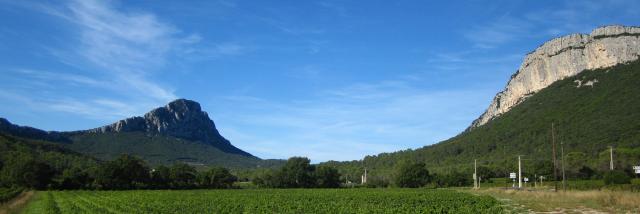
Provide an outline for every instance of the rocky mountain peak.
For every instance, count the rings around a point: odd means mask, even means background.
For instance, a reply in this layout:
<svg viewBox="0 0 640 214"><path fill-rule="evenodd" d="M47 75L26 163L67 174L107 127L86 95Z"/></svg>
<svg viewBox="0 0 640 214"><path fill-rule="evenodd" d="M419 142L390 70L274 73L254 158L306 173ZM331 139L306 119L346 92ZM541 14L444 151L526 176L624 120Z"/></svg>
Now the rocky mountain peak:
<svg viewBox="0 0 640 214"><path fill-rule="evenodd" d="M497 94L488 108L481 116L472 123L468 130L482 125L507 112L533 94L559 80L573 76L586 69L594 69L613 66L618 64L625 63L638 59L640 55L640 27L632 27L613 25L595 29L589 34L573 34L553 39L545 43L527 55L517 72L512 76L504 90Z"/></svg>
<svg viewBox="0 0 640 214"><path fill-rule="evenodd" d="M197 113L202 112L200 105L200 104L194 101L185 99L177 99L177 100L170 102L163 108L166 109L170 112L181 115L185 115L191 113Z"/></svg>
<svg viewBox="0 0 640 214"><path fill-rule="evenodd" d="M121 120L113 124L90 130L90 132L126 132L137 131L146 132L150 134L161 134L193 140L207 141L211 139L220 136L212 120L208 117L207 113L202 111L199 103L185 99L179 99L169 103L163 107L160 107L152 110L141 117L133 117Z"/></svg>
<svg viewBox="0 0 640 214"><path fill-rule="evenodd" d="M228 152L251 155L231 145L229 141L220 135L215 125L206 112L202 111L200 104L194 101L185 99L179 99L169 103L163 107L154 109L142 116L128 118L109 125L98 128L85 131L90 133L131 132L143 132L149 135L163 135L214 145L224 151Z"/></svg>
<svg viewBox="0 0 640 214"><path fill-rule="evenodd" d="M213 138L217 138L219 135L212 120L208 117L207 113L202 111L199 103L190 100L182 99L173 101L163 107L157 108L145 114L144 119L146 127L146 131L150 133L155 133L162 134L193 140L207 141Z"/></svg>

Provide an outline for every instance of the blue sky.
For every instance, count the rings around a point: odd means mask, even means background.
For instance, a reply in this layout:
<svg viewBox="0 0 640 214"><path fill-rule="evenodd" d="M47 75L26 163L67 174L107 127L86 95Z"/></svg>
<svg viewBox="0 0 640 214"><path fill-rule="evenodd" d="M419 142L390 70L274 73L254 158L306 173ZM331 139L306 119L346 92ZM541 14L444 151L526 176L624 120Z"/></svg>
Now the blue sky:
<svg viewBox="0 0 640 214"><path fill-rule="evenodd" d="M22 1L0 0L0 115L15 123L50 130L80 130L105 125L126 117L141 115L176 98L197 100L217 124L219 131L237 147L263 158L286 158L292 156L306 156L315 161L360 159L364 156L429 145L454 136L463 130L485 110L494 95L504 87L510 75L516 71L524 55L551 38L572 33L588 33L595 27L611 24L638 25L640 18L640 2L636 1L383 1L111 1Z"/></svg>

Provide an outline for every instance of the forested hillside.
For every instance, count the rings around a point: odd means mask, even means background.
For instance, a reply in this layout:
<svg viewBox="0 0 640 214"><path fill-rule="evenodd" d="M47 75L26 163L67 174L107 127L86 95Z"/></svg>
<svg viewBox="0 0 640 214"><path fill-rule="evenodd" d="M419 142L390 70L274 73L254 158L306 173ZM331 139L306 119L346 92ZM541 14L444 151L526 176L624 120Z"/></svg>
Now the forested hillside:
<svg viewBox="0 0 640 214"><path fill-rule="evenodd" d="M0 187L16 186L41 189L53 186L81 188L76 185L82 182L87 182L89 172L96 168L98 161L92 158L66 149L57 144L43 141L26 139L12 136L0 133Z"/></svg>
<svg viewBox="0 0 640 214"><path fill-rule="evenodd" d="M569 177L591 177L609 168L609 146L614 146L615 168L624 170L631 174L631 166L640 164L640 83L640 60L608 68L584 71L575 76L559 81L534 94L508 112L482 126L460 134L448 140L418 149L368 156L359 161L343 162L328 162L323 164L339 167L341 173L352 178L359 178L366 166L372 177L386 179L392 175L394 166L404 160L419 162L424 162L431 171L443 174L458 172L465 172L470 175L474 160L476 158L485 176L503 176L517 167L517 155L522 155L525 174L552 174L552 123L554 127L559 159L562 142Z"/></svg>

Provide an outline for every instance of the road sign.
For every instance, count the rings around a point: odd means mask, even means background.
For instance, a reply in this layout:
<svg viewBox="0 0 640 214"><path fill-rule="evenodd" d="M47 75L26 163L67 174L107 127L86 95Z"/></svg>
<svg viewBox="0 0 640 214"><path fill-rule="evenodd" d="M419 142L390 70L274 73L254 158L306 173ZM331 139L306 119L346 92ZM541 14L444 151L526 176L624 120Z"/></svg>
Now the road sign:
<svg viewBox="0 0 640 214"><path fill-rule="evenodd" d="M633 166L633 170L634 169L636 174L640 174L640 166Z"/></svg>
<svg viewBox="0 0 640 214"><path fill-rule="evenodd" d="M510 177L511 179L515 179L516 178L516 174L517 173L514 172L510 173Z"/></svg>
<svg viewBox="0 0 640 214"><path fill-rule="evenodd" d="M528 182L529 180L526 176L524 179L525 182Z"/></svg>

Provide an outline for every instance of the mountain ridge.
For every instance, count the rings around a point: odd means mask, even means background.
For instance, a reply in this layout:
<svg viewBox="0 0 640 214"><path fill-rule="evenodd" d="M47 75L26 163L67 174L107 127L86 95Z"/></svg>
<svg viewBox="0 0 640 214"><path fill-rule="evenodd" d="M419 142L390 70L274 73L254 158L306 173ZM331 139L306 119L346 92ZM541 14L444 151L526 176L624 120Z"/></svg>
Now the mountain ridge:
<svg viewBox="0 0 640 214"><path fill-rule="evenodd" d="M137 155L153 164L169 164L177 161L186 162L198 165L209 165L230 166L238 168L249 167L256 167L278 164L279 160L263 160L234 146L220 134L207 112L203 111L199 103L185 99L177 99L161 107L156 108L141 116L130 117L105 126L85 130L60 132L56 131L44 131L33 127L16 125L3 118L0 118L0 132L23 138L42 140L59 143L66 148L104 160L112 159L123 153Z"/></svg>
<svg viewBox="0 0 640 214"><path fill-rule="evenodd" d="M249 153L239 149L231 144L227 139L222 136L216 128L215 124L209 117L207 112L202 111L200 104L194 101L186 99L178 99L169 103L163 107L156 108L144 114L144 116L136 116L120 120L112 124L92 129L71 132L74 133L89 133L132 132L137 131L146 133L152 135L165 135L213 145L226 152L250 156L254 156Z"/></svg>
<svg viewBox="0 0 640 214"><path fill-rule="evenodd" d="M575 75L584 70L603 68L632 61L638 59L640 55L640 27L612 25L596 28L589 34L572 34L547 41L533 51L527 54L520 67L511 77L504 90L496 94L489 106L481 116L472 122L467 131L485 124L489 121L505 113L532 95L555 82Z"/></svg>

